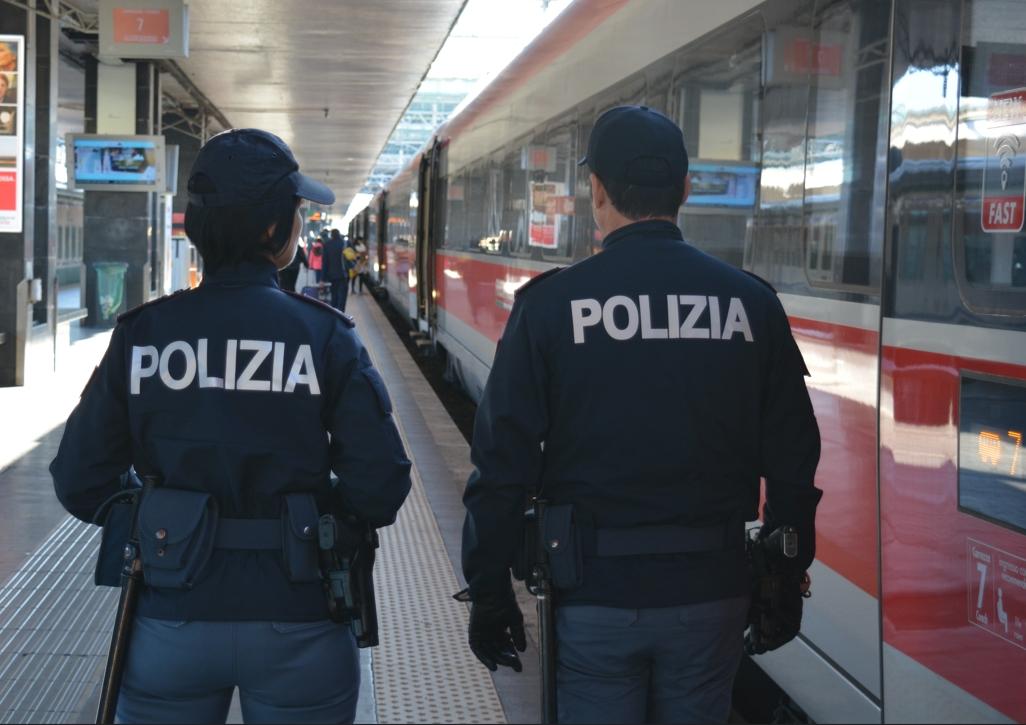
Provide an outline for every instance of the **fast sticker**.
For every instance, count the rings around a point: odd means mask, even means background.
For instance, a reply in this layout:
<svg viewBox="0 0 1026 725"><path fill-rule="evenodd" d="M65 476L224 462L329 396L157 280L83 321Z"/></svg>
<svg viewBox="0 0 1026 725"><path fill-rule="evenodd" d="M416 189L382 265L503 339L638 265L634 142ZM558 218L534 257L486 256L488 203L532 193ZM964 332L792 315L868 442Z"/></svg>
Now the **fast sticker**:
<svg viewBox="0 0 1026 725"><path fill-rule="evenodd" d="M1026 209L1026 87L993 95L989 98L987 154L983 177L981 224L983 231L993 233L1017 232L1023 229Z"/></svg>

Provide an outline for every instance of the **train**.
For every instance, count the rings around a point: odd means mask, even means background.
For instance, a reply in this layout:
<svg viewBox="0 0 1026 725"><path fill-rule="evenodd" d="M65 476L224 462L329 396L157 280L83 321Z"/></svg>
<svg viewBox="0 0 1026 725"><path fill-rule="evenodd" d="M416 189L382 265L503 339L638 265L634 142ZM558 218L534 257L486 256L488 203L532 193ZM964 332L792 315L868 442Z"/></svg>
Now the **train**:
<svg viewBox="0 0 1026 725"><path fill-rule="evenodd" d="M689 244L767 279L777 290L811 375L807 380L822 435L817 552L801 635L787 646L752 659L804 714L815 722L1026 722L1026 233L1026 10L1018 0L721 0L709 4L677 0L576 0L438 132L432 140L353 220L349 234L368 240L373 274L394 307L444 355L454 380L479 399L517 288L544 270L573 263L601 250L590 210L587 170L576 167L597 114L618 104L642 104L668 114L682 127L691 159L692 192L678 219Z"/></svg>

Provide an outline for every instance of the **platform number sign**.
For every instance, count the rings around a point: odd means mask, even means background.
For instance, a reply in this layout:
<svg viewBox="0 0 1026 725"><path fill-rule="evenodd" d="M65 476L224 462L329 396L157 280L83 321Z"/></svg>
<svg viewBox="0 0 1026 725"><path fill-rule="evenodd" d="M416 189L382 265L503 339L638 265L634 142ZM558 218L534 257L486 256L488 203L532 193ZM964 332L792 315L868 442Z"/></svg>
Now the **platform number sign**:
<svg viewBox="0 0 1026 725"><path fill-rule="evenodd" d="M1026 216L1026 87L991 95L988 105L988 131L987 154L983 177L981 221L983 231L992 233L1017 232L1022 230Z"/></svg>

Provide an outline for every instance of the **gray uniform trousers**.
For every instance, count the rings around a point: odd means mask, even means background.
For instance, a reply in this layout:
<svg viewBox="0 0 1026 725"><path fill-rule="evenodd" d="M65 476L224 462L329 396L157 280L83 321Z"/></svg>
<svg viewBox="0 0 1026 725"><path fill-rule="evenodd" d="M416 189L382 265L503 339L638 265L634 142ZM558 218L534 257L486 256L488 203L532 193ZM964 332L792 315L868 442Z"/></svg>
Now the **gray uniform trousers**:
<svg viewBox="0 0 1026 725"><path fill-rule="evenodd" d="M359 654L350 628L326 620L315 622L179 622L138 617L134 628L116 714L118 723L225 723L236 686L245 723L352 723L355 717L360 680Z"/></svg>
<svg viewBox="0 0 1026 725"><path fill-rule="evenodd" d="M749 598L735 598L690 605L648 609L628 609L570 604L557 608L558 674L557 698L559 723L705 723L726 722L730 713L733 682L741 661Z"/></svg>

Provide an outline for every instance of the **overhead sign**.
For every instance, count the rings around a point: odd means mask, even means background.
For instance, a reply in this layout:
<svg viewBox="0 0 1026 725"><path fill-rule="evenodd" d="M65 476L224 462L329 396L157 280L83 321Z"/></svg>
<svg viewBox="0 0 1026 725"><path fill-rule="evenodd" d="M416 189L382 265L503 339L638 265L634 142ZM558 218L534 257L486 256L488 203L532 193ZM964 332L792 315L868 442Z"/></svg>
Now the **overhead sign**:
<svg viewBox="0 0 1026 725"><path fill-rule="evenodd" d="M188 56L188 6L184 0L100 0L100 55L109 58L182 58Z"/></svg>
<svg viewBox="0 0 1026 725"><path fill-rule="evenodd" d="M24 129L24 35L0 35L0 232L19 233L23 230L23 197Z"/></svg>
<svg viewBox="0 0 1026 725"><path fill-rule="evenodd" d="M1020 232L1026 219L1026 87L994 94L990 97L988 105L988 125L987 154L983 176L981 223L983 231L993 233Z"/></svg>
<svg viewBox="0 0 1026 725"><path fill-rule="evenodd" d="M170 39L170 12L166 9L141 10L117 7L113 9L114 37L114 43L122 44L166 45Z"/></svg>

